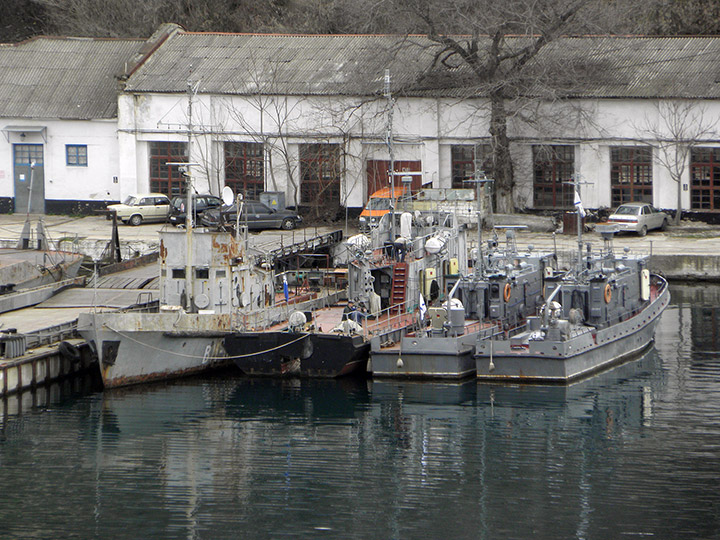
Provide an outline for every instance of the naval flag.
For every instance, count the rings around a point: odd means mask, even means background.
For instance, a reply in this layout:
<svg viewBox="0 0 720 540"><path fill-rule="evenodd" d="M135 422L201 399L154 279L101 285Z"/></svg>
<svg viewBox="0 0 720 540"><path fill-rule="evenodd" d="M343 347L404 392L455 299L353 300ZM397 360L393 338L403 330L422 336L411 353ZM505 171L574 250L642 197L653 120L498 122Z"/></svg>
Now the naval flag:
<svg viewBox="0 0 720 540"><path fill-rule="evenodd" d="M424 320L424 316L427 310L423 295L421 294L420 293L419 304L419 317L421 321Z"/></svg>
<svg viewBox="0 0 720 540"><path fill-rule="evenodd" d="M575 189L575 194L574 205L581 218L585 218L585 211L582 202L580 198L579 189Z"/></svg>

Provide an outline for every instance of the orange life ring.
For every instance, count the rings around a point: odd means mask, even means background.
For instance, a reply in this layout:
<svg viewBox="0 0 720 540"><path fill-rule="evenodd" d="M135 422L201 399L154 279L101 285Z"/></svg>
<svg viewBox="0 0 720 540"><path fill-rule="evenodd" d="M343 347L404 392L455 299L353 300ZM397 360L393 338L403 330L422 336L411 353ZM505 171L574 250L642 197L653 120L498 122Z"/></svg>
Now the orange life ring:
<svg viewBox="0 0 720 540"><path fill-rule="evenodd" d="M610 302L612 298L612 288L611 290L610 284L606 284L606 286L604 290L604 299L606 303L610 303Z"/></svg>
<svg viewBox="0 0 720 540"><path fill-rule="evenodd" d="M511 296L511 290L512 292L511 286L508 282L505 286L503 295L505 302L508 302Z"/></svg>

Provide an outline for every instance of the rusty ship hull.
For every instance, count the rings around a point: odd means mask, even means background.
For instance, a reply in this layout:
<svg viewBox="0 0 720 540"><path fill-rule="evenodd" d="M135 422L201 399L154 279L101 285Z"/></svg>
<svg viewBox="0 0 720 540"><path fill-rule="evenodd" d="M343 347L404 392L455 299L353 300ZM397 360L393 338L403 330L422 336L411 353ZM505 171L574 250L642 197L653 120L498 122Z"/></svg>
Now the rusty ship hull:
<svg viewBox="0 0 720 540"><path fill-rule="evenodd" d="M180 312L142 313L125 312L121 313L93 313L81 314L78 321L78 331L82 337L92 344L97 356L104 386L110 388L182 377L229 364L222 343L224 337L230 333L230 315L197 314Z"/></svg>

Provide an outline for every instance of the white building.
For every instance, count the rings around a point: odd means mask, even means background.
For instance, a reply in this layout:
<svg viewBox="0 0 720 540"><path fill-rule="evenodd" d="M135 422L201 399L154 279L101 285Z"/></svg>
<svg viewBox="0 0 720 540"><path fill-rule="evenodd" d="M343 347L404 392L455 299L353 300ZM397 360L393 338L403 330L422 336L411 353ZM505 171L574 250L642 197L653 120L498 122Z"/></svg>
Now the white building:
<svg viewBox="0 0 720 540"><path fill-rule="evenodd" d="M16 44L0 45L0 200L0 212L60 213L85 212L105 207L107 201L117 200L120 196L117 130L117 113L118 75L129 65L145 41L74 38L48 38L40 37Z"/></svg>
<svg viewBox="0 0 720 540"><path fill-rule="evenodd" d="M413 184L437 187L470 187L465 181L474 174L475 158L490 175L488 102L480 89L454 84L463 69L439 70L426 77L435 48L422 37L362 36L237 35L185 32L172 24L160 29L140 55L128 64L117 104L117 118L88 118L77 130L26 117L9 118L0 105L0 115L6 122L6 147L0 143L0 172L13 176L11 152L22 132L37 139L55 137L61 156L68 145L87 144L89 163L94 163L94 145L108 146L106 164L86 178L54 171L60 157L53 157L53 199L97 200L98 194L116 201L134 192L157 191L175 195L185 189L181 173L168 162L190 161L196 189L218 194L225 184L252 198L262 191L283 191L288 206L300 205L306 215L328 216L343 207L360 208L374 190L387 184L390 159L395 163L396 178L411 177ZM703 213L720 212L720 90L714 81L720 66L720 38L687 37L669 38L590 37L561 39L543 51L547 59L564 56L595 71L578 79L552 102L524 99L526 117L532 112L534 124L511 119L509 129L515 176L514 198L517 208L557 210L572 206L571 176L581 178L584 206L591 208L609 207L628 200L646 200L664 209L676 209L678 186L672 173L680 175L682 209ZM679 148L682 168L667 167ZM17 132L13 126L41 127L47 131ZM387 69L393 102L385 95ZM7 185L1 197L18 197ZM671 119L684 130L670 133ZM109 146L117 128L117 146ZM88 39L100 51L101 41Z"/></svg>

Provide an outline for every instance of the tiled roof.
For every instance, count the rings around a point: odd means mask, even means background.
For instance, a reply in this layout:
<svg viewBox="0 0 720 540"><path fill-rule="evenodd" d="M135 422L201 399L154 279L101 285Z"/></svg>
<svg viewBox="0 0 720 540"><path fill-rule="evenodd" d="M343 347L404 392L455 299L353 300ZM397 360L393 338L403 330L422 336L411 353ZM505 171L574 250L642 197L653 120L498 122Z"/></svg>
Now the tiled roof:
<svg viewBox="0 0 720 540"><path fill-rule="evenodd" d="M201 82L200 91L206 93L233 94L328 95L371 95L382 91L385 68L392 69L394 85L411 82L427 63L430 57L413 47L413 55L408 55L402 39L395 36L341 35L336 36L188 33L180 32L169 39L130 77L126 90L134 92L185 92L189 80Z"/></svg>
<svg viewBox="0 0 720 540"><path fill-rule="evenodd" d="M146 40L38 37L18 44L0 44L0 117L11 118L109 119L117 116L118 75L124 71L126 63L130 61Z"/></svg>
<svg viewBox="0 0 720 540"><path fill-rule="evenodd" d="M132 92L178 93L186 91L188 81L200 81L199 92L219 94L343 95L366 96L382 94L385 68L391 69L393 91L416 96L432 95L454 97L485 94L486 90L477 84L464 67L438 69L430 73L426 72L438 47L423 36L405 37L382 35L292 35L193 33L179 32L163 43L129 79L126 89ZM560 93L566 96L593 97L675 97L720 98L720 89L716 80L720 78L720 38L711 37L564 37L544 48L537 60L529 65L526 78L543 72L548 65L560 66ZM510 38L509 46L520 45L524 38Z"/></svg>

